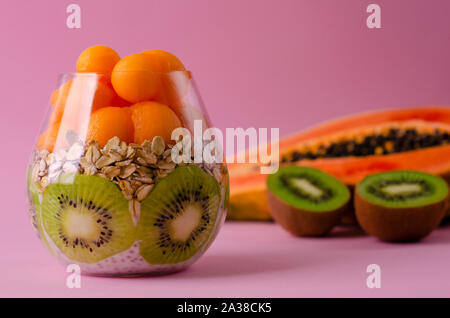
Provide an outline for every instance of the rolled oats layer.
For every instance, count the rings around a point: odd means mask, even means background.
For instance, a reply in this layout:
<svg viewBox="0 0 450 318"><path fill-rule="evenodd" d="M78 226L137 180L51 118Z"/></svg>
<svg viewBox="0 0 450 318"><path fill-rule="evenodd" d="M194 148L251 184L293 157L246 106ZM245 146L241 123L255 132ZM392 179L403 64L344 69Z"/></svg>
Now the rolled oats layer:
<svg viewBox="0 0 450 318"><path fill-rule="evenodd" d="M157 136L151 141L146 141L141 145L132 143L128 144L116 137L111 138L102 149L96 141L91 141L84 145L77 137L67 138L70 143L69 149L61 149L51 153L46 150L37 150L32 157L31 170L32 181L39 185L42 191L48 185L55 182L62 173L76 173L88 175L93 175L105 178L115 183L120 189L126 199L130 201L130 210L132 214L139 215L139 204L152 190L155 184L170 173L179 165L184 165L184 163L177 164L172 161L172 145L165 143L163 137ZM224 165L202 163L196 165L215 178L221 185L224 180L221 176L225 173L220 169L226 169Z"/></svg>

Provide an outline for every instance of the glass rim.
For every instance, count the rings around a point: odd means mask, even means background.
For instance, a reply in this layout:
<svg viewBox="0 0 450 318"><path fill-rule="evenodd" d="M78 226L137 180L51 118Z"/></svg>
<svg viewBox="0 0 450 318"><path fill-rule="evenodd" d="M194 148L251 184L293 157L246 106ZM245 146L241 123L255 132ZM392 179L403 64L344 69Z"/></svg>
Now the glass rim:
<svg viewBox="0 0 450 318"><path fill-rule="evenodd" d="M163 75L164 74L179 74L184 73L192 75L192 71L188 70L177 70L165 72L156 71L138 70L135 70L131 71L117 71L117 73L142 73L159 74ZM112 74L108 72L78 72L74 71L76 72L62 72L58 73L58 76L73 75L71 76L86 75L106 75L110 76Z"/></svg>

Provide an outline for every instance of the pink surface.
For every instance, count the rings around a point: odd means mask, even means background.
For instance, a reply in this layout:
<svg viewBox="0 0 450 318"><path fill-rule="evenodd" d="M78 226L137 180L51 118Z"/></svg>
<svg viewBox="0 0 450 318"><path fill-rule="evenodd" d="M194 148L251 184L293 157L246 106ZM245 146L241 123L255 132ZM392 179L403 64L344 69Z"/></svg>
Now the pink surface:
<svg viewBox="0 0 450 318"><path fill-rule="evenodd" d="M52 297L450 297L450 283L448 279L450 231L450 224L436 231L420 244L391 244L379 242L352 229L340 228L330 238L295 238L273 223L240 223L230 222L225 224L216 241L201 259L186 271L167 276L135 278L114 278L82 277L80 289L68 289L65 284L67 275L64 267L59 266L34 239L28 238L9 251L9 257L2 264L0 296ZM366 267L373 262L381 266L381 289L366 288Z"/></svg>
<svg viewBox="0 0 450 318"><path fill-rule="evenodd" d="M349 239L295 240L269 225L227 224L211 249L192 270L176 276L137 280L85 279L85 288L78 291L64 289L64 271L51 260L35 238L27 218L25 204L25 167L58 73L74 70L76 57L86 47L99 43L112 46L122 55L153 48L165 49L176 53L194 74L213 123L219 127L279 127L282 136L326 119L365 110L427 104L450 104L450 39L449 1L376 0L382 9L382 30L370 30L365 26L367 1L301 0L282 1L238 0L218 1L198 0L118 1L111 0L49 1L6 0L0 2L1 97L0 135L2 139L2 178L0 189L4 219L0 224L0 294L5 295L145 295L199 296L204 295L253 296L288 295L406 295L417 294L449 296L445 270L450 262L448 229L437 232L425 243L417 245L385 245L368 238ZM387 264L381 291L369 291L364 288L364 265L371 262ZM82 11L82 29L70 30L65 26L67 4L80 3Z"/></svg>

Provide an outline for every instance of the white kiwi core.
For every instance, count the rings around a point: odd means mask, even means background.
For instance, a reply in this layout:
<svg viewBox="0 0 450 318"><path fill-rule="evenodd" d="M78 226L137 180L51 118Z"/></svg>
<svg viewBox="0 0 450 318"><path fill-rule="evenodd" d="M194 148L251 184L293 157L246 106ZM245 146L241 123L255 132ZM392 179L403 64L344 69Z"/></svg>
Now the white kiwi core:
<svg viewBox="0 0 450 318"><path fill-rule="evenodd" d="M415 184L411 183L412 184L391 184L386 186L382 188L383 191L393 196L405 194L417 193L421 193L422 192L422 188L419 184Z"/></svg>
<svg viewBox="0 0 450 318"><path fill-rule="evenodd" d="M95 240L98 236L98 227L95 219L93 218L91 213L83 213L83 210L81 209L68 208L64 214L64 219L62 223L63 230L66 235L71 238L79 238L89 240Z"/></svg>
<svg viewBox="0 0 450 318"><path fill-rule="evenodd" d="M201 207L197 204L191 203L184 208L183 212L172 221L170 225L171 238L176 241L180 241L184 242L188 240L191 234L196 228L200 224L201 218Z"/></svg>
<svg viewBox="0 0 450 318"><path fill-rule="evenodd" d="M313 197L320 198L323 194L323 190L318 187L310 182L308 179L298 178L293 178L291 181L293 185L294 186L306 193L307 193Z"/></svg>

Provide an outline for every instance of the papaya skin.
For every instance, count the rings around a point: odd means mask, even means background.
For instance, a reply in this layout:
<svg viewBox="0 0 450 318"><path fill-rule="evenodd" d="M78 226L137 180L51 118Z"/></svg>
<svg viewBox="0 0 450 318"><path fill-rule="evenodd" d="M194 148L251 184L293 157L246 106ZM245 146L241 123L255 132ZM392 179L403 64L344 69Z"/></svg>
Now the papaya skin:
<svg viewBox="0 0 450 318"><path fill-rule="evenodd" d="M440 201L426 206L406 208L389 208L373 204L361 196L355 191L355 197L354 202L357 220L364 231L370 235L374 236L383 241L390 242L411 242L418 241L430 234L433 230L437 228L444 218L445 212L448 207L448 196Z"/></svg>
<svg viewBox="0 0 450 318"><path fill-rule="evenodd" d="M300 209L289 205L281 200L275 195L271 191L267 190L267 196L269 208L272 216L275 221L294 236L315 237L324 236L330 232L334 226L338 224L344 214L348 209L348 202L341 207L335 210L327 212L313 212Z"/></svg>
<svg viewBox="0 0 450 318"><path fill-rule="evenodd" d="M264 189L261 189L261 191L254 191L249 193L235 194L233 196L233 200L229 201L227 218L233 220L244 220L265 221L269 221L273 220L268 207L267 198Z"/></svg>
<svg viewBox="0 0 450 318"><path fill-rule="evenodd" d="M348 206L347 210L345 211L344 212L339 223L339 224L347 226L359 226L357 220L355 213L354 204L354 186L348 186L349 188L351 197Z"/></svg>

